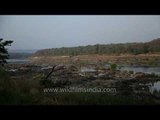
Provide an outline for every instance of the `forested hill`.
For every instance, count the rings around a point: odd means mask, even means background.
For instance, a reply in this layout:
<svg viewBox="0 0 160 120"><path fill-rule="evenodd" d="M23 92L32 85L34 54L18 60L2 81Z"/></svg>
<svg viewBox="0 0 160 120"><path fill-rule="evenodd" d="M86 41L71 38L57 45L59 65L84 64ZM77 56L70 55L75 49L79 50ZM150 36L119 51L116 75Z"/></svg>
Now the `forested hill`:
<svg viewBox="0 0 160 120"><path fill-rule="evenodd" d="M68 55L72 56L79 55L98 54L105 54L109 55L113 54L117 55L124 54L133 54L135 55L140 54L151 53L160 52L160 38L156 39L155 39L149 42L142 43L129 43L111 44L100 44L84 46L72 47L53 48L49 49L45 49L37 51L33 56L53 56L64 55Z"/></svg>
<svg viewBox="0 0 160 120"><path fill-rule="evenodd" d="M9 55L9 59L25 59L29 57L37 51L38 50L34 50L30 49L32 50L18 49L14 49L12 50L8 50Z"/></svg>
<svg viewBox="0 0 160 120"><path fill-rule="evenodd" d="M31 56L33 54L31 53L19 53L9 52L9 59L25 59Z"/></svg>

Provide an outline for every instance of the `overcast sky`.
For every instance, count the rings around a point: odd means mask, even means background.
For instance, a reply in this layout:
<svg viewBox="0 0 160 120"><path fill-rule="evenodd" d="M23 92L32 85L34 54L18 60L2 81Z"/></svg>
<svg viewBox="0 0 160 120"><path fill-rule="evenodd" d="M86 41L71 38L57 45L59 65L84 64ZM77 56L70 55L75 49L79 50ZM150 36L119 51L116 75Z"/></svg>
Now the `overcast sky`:
<svg viewBox="0 0 160 120"><path fill-rule="evenodd" d="M160 16L146 16L142 15L136 16L124 16L120 15L118 16L100 15L94 15L96 16L87 15L83 16L77 15L78 16L72 15L59 16L55 15L50 16L44 15L40 16L36 15L24 16L20 15L18 16L8 15L10 16L4 15L0 15L0 38L14 40L14 42L10 48L13 49L42 49L47 48L64 47L84 45L103 44L115 43L136 42L142 42L149 41L156 38L160 38Z"/></svg>

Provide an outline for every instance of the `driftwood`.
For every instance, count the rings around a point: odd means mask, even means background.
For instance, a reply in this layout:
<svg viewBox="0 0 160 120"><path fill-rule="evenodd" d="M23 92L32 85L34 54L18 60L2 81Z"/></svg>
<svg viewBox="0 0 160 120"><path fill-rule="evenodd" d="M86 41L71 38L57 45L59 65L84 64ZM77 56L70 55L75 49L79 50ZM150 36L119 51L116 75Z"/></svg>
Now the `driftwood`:
<svg viewBox="0 0 160 120"><path fill-rule="evenodd" d="M52 68L52 69L46 77L45 80L48 80L49 76L54 72L65 68L65 66L63 65L54 65Z"/></svg>

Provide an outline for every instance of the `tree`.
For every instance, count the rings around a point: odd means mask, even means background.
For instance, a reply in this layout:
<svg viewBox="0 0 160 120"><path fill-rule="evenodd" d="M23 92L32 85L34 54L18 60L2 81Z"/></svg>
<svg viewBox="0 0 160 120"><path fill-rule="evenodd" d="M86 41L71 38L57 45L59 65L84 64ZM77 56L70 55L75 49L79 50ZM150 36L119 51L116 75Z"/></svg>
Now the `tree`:
<svg viewBox="0 0 160 120"><path fill-rule="evenodd" d="M96 45L95 46L95 50L96 48L95 53L98 54L99 54L99 44L98 44Z"/></svg>
<svg viewBox="0 0 160 120"><path fill-rule="evenodd" d="M9 46L10 46L13 41L9 40L3 41L2 37L1 39L0 37L0 66L3 66L6 62L7 64L6 58L7 60L9 56L7 48L4 47Z"/></svg>
<svg viewBox="0 0 160 120"><path fill-rule="evenodd" d="M148 53L149 51L149 46L148 45L144 45L143 48L143 53Z"/></svg>

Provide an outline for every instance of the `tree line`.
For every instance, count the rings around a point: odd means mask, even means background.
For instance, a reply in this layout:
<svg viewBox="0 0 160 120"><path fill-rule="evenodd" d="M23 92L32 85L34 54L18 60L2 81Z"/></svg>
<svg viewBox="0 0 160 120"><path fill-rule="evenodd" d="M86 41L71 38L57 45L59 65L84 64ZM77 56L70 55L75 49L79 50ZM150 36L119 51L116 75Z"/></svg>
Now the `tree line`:
<svg viewBox="0 0 160 120"><path fill-rule="evenodd" d="M80 55L97 54L104 54L111 55L116 54L114 55L127 54L134 54L134 55L150 53L160 52L160 38L152 40L153 41L142 43L144 42L138 43L128 43L110 44L103 44L89 45L85 46L71 47L53 48L49 49L45 49L37 51L33 56L59 56L66 55L73 56Z"/></svg>

